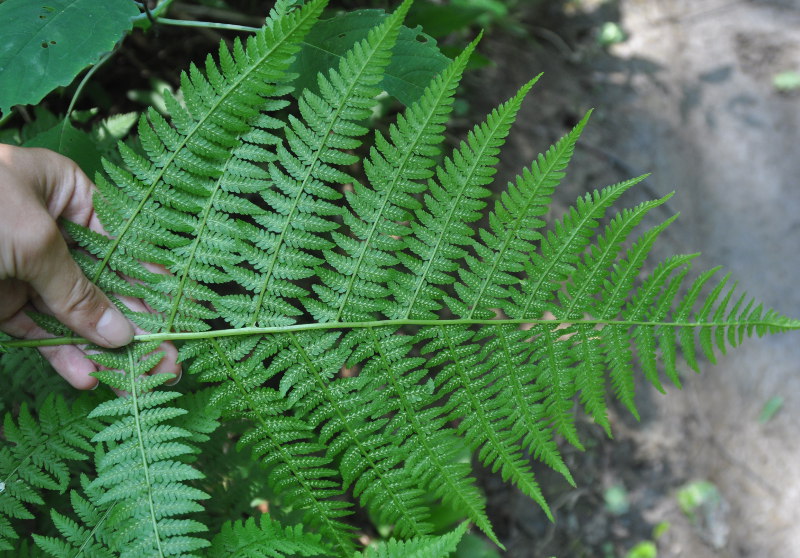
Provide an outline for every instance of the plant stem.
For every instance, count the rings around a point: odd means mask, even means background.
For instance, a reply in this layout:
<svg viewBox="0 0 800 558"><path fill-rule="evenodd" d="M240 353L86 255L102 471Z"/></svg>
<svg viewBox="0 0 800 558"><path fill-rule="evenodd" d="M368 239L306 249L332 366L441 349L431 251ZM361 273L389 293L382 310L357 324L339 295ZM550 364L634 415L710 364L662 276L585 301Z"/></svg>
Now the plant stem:
<svg viewBox="0 0 800 558"><path fill-rule="evenodd" d="M157 22L162 24L185 27L194 27L212 29L217 29L250 32L256 32L260 28L234 24L198 21L184 20L164 18L158 18Z"/></svg>
<svg viewBox="0 0 800 558"><path fill-rule="evenodd" d="M580 320L506 319L467 319L429 320L409 319L379 320L360 322L335 322L300 324L285 326L263 327L248 327L212 330L200 332L170 332L138 335L133 338L136 342L196 340L239 336L276 334L315 330L342 329L356 329L411 326L432 326L513 325L577 325L606 326L690 328L718 328L761 327L785 330L800 330L800 320L779 319L754 321L706 322L653 322L649 321L588 319ZM16 340L0 340L0 348L36 347L91 343L88 339L79 337L53 337L55 338ZM568 334L570 330L562 329L559 333Z"/></svg>

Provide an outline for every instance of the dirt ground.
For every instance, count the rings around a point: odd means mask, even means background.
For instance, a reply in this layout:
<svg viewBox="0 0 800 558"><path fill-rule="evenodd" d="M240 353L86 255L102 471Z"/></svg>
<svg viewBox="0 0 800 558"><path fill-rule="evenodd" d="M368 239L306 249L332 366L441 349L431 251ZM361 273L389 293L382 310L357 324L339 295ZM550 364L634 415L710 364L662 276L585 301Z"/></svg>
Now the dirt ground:
<svg viewBox="0 0 800 558"><path fill-rule="evenodd" d="M662 237L658 254L702 252L701 270L723 264L751 296L786 315L800 317L800 289L794 288L800 268L800 92L778 92L771 81L776 73L800 70L800 0L624 0L609 2L585 0L568 4L567 14L550 19L523 22L532 40L494 33L483 48L497 65L472 75L472 105L485 109L506 98L535 73L546 72L525 105L505 154L504 174L509 178L577 121L588 108L596 109L558 198L564 206L586 191L648 171L654 175L624 202L631 204L677 191L657 220L679 210L681 217ZM800 558L800 339L795 333L748 341L713 365L704 362L702 375L686 372L683 390L669 389L666 396L642 385L637 401L643 416L639 424L620 408L613 413L615 440L607 441L597 427L585 424L586 453L564 450L580 487L573 491L561 478L542 469L540 476L557 515L554 526L525 498L488 475L482 480L510 557L623 557L636 543L657 538L658 557ZM693 521L682 511L676 497L681 486L698 479L712 482L721 497L698 509ZM604 49L597 44L598 31L605 21L619 25L627 39ZM611 512L605 500L610 487L622 487L628 509ZM758 420L766 402L779 395L784 403L771 421ZM653 527L662 522L669 524L666 532L654 538Z"/></svg>

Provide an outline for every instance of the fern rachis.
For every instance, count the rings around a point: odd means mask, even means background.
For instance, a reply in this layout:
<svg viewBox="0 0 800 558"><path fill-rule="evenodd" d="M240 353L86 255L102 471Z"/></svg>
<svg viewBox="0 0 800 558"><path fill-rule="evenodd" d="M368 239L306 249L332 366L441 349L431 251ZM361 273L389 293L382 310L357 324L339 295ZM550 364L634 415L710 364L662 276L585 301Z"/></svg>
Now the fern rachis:
<svg viewBox="0 0 800 558"><path fill-rule="evenodd" d="M262 32L205 62L205 73L193 66L182 79L185 106L169 96L170 121L151 110L138 125L144 155L121 145L123 166L105 165L107 177L98 179L97 212L113 240L70 226L73 235L95 258L77 256L86 271L111 293L143 297L159 314L130 316L150 331L125 350L101 352L92 358L109 369L96 374L102 382L132 395L99 403L91 413L71 413L84 437L71 442L95 453L95 478L85 477L71 499L80 522L54 511L53 522L64 537L36 536L36 544L51 556L67 556L84 547L101 556L196 556L206 546L211 556L269 548L277 555L353 554L350 496L399 540L382 547L387 552L448 552L467 527L436 537L430 519L433 500L452 505L499 545L468 464L458 459L464 447L549 511L529 462L530 454L573 481L554 440L556 433L581 448L575 425L575 399L607 431L607 386L635 414L634 379L637 361L646 379L660 389L659 372L678 385L678 348L691 367L749 336L800 328L800 323L766 311L722 280L712 285L714 269L686 285L694 255L670 257L640 279L645 259L672 218L629 240L648 212L669 198L646 202L609 218L610 208L644 176L586 194L548 229L543 219L589 115L503 190L489 213L486 230L471 227L483 216L501 146L534 79L492 112L438 163L454 94L475 42L448 66L384 133L376 132L363 162L353 153L368 141L366 124L409 2L385 19L317 81L317 90L298 91L294 102L289 64L325 4L315 0L294 11L288 1L279 2ZM279 511L305 523L305 529L285 527L273 520L227 522L218 534L204 534L202 456L196 456L200 433L219 427L261 464ZM189 397L162 388L163 378L145 375L158 356L149 355L164 339L182 343L180 353L191 375L211 386L207 402L221 416L202 422ZM0 545L16 549L14 522L42 498L0 491ZM30 475L32 490L62 490L66 483L50 481L8 449L1 454L7 480L21 472ZM164 263L173 275L161 276L143 270L138 259ZM28 447L14 434L7 437L19 454ZM351 176L353 163L363 163L364 176ZM116 272L139 279L130 286ZM59 338L36 344L76 342ZM21 412L20 423L35 420Z"/></svg>

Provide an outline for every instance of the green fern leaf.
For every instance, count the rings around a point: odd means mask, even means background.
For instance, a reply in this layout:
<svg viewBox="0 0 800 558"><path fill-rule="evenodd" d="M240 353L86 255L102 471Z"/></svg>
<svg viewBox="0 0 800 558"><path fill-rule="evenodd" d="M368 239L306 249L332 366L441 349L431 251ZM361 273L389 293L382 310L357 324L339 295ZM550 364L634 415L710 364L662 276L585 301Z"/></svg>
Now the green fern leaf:
<svg viewBox="0 0 800 558"><path fill-rule="evenodd" d="M205 344L195 343L185 345L181 351L183 358L194 358L188 372L198 375L203 382L228 380L214 390L210 402L228 418L242 418L253 424L252 429L245 433L239 441L239 448L251 447L254 455L268 467L270 484L289 503L299 505L306 510L305 518L308 524L319 526L336 547L346 554L353 550L349 527L341 522L340 518L350 513L348 503L338 499L342 492L330 459L317 455L325 449L317 440L312 428L300 418L285 415L289 406L277 391L262 385L269 379L262 362L280 350L282 338L275 337L262 339L255 336L246 341L220 339L211 341L207 352Z"/></svg>
<svg viewBox="0 0 800 558"><path fill-rule="evenodd" d="M82 474L80 481L82 489L87 496L85 497L76 490L71 491L70 498L73 508L78 516L78 521L73 519L54 510L50 512L54 525L62 536L59 538L34 534L33 538L37 546L49 555L55 558L72 558L76 556L88 556L94 558L110 558L117 555L112 551L108 541L105 537L105 523L116 504L97 504L103 492L100 487L93 487L89 478Z"/></svg>
<svg viewBox="0 0 800 558"><path fill-rule="evenodd" d="M415 211L416 220L411 223L413 234L406 236L407 251L397 253L398 258L411 273L397 274L390 288L397 302L388 315L393 318L435 319L434 311L442 306L435 300L445 293L435 285L450 284L453 280L449 273L459 268L456 261L466 254L461 246L470 245L473 231L466 225L480 218L480 211L486 204L481 200L490 194L485 186L491 183L498 154L525 96L537 79L534 79L521 88L514 97L493 111L484 122L473 129L464 143L436 169L437 182L429 179L429 193L425 195L426 208Z"/></svg>
<svg viewBox="0 0 800 558"><path fill-rule="evenodd" d="M390 540L369 548L361 554L357 554L354 558L362 557L367 558L445 558L451 555L466 532L468 525L463 522L459 527L447 534L437 536L417 537L406 541Z"/></svg>
<svg viewBox="0 0 800 558"><path fill-rule="evenodd" d="M180 459L193 451L192 447L179 440L191 438L192 433L167 422L185 413L184 409L163 406L180 395L174 392L152 390L170 379L166 374L146 375L162 357L161 353L152 354L158 342L138 345L119 353L106 352L92 357L98 363L109 368L95 373L99 380L130 395L101 403L90 413L89 417L105 417L114 419L108 426L94 436L93 441L107 445L108 451L99 457L96 464L98 476L91 484L91 489L104 491L96 503L101 506L115 504L107 524L112 533L113 548L121 556L196 556L193 552L206 546L208 542L193 535L207 529L200 522L180 517L203 509L196 501L208 498L205 493L189 485L188 481L199 479L203 475Z"/></svg>
<svg viewBox="0 0 800 558"><path fill-rule="evenodd" d="M208 554L209 558L226 558L232 556L244 558L271 558L327 555L330 551L321 543L319 535L303 532L302 526L284 527L268 517L262 516L259 521L252 518L242 522L226 523L223 527L221 532L214 537Z"/></svg>
<svg viewBox="0 0 800 558"><path fill-rule="evenodd" d="M462 511L491 539L500 545L486 514L484 497L475 488L469 465L460 461L463 446L454 431L446 427L447 419L443 416L441 407L435 406L432 382L423 382L428 370L421 366L425 359L411 356L415 342L413 336L397 335L392 327L351 332L344 343L353 350L347 367L361 366L359 377L370 384L361 390L369 396L362 405L380 409L376 416L384 416L390 419L383 429L392 433L391 441L405 462L404 468L417 484L454 508Z"/></svg>
<svg viewBox="0 0 800 558"><path fill-rule="evenodd" d="M367 125L409 1L354 45L335 67L316 76L318 87L291 98L293 58L325 2L280 0L261 31L181 76L183 102L167 94L168 119L150 110L137 127L142 153L120 144L120 164L104 163L106 177L99 177L95 208L111 239L73 225L66 226L85 251L74 257L108 293L143 298L156 312L128 315L149 332L126 349L95 354L101 381L128 396L99 404L89 417L102 417L106 428L86 435L52 463L24 466L26 480L0 493L0 544L23 553L27 547L14 541L13 519L28 517L45 489L64 491L69 478L62 462L90 449L85 437L93 436L97 477L71 496L77 520L55 512L50 515L63 538L36 536L37 546L51 555L194 556L210 544L212 554L353 556L352 496L375 522L398 538L365 551L370 556L444 556L455 548L467 525L445 536L432 536L431 505L437 500L461 512L499 546L483 499L462 456L464 447L550 512L529 463L532 455L574 482L555 443L557 435L580 448L575 415L581 408L610 434L607 401L610 392L635 414L635 371L662 390L661 374L679 386L678 355L693 369L750 336L799 329L800 324L762 307L712 270L689 280L694 255L670 257L640 279L655 241L674 217L634 237L647 215L669 197L610 214L611 207L643 176L585 195L547 230L543 220L589 114L500 193L484 229L474 232L472 225L484 216L498 154L532 81L486 117L448 157L438 160L455 90L476 43L472 43L384 133L376 133L370 145ZM271 520L225 523L211 544L199 534L225 521L216 511L200 516L206 489L216 495L224 491L234 513L246 513L251 497L267 498L278 513L319 533L284 528ZM148 374L161 356L153 350L169 340L178 342L191 379L214 385L195 398L158 388L169 378ZM14 470L45 432L62 435L43 411L37 423L25 409L8 448L0 449L0 470ZM246 450L256 464L234 472L233 446ZM197 470L208 454L216 459L208 479ZM0 338L0 346L65 343L65 339L10 343ZM169 274L151 273L139 261L159 262Z"/></svg>
<svg viewBox="0 0 800 558"><path fill-rule="evenodd" d="M364 163L365 173L370 182L369 186L354 181L353 192L346 193L350 208L343 216L344 223L357 237L335 234L334 239L344 257L333 251L324 253L329 266L316 269L329 293L339 293L327 300L328 314L332 321L356 321L371 318L375 311L386 312L385 298L392 268L399 263L394 253L403 249L402 237L410 233L410 228L399 223L410 218L412 211L421 208L415 196L426 188L417 181L433 177L431 169L443 138L442 132L451 111L456 88L477 41L469 45L424 92L421 99L408 108L389 129L389 139L377 131L370 156Z"/></svg>
<svg viewBox="0 0 800 558"><path fill-rule="evenodd" d="M3 427L4 437L7 443L0 449L0 543L0 549L13 550L14 546L11 541L20 537L10 521L14 519L33 519L29 506L44 504L43 491L65 492L70 480L69 461L86 460L92 447L88 440L101 428L99 422L86 415L88 410L85 399L69 406L62 397L50 396L37 411L38 416L34 417L25 403L21 406L16 422L10 413L6 414Z"/></svg>

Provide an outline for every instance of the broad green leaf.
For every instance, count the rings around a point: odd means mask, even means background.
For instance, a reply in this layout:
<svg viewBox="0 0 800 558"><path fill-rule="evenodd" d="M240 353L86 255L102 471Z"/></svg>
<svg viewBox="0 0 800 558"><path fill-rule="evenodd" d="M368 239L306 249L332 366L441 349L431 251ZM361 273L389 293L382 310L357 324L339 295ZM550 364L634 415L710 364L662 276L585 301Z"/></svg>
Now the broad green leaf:
<svg viewBox="0 0 800 558"><path fill-rule="evenodd" d="M91 179L102 169L100 155L94 142L88 134L75 128L68 120L63 120L55 126L35 136L22 145L26 147L41 147L53 150L74 160Z"/></svg>
<svg viewBox="0 0 800 558"><path fill-rule="evenodd" d="M131 18L139 14L139 10L133 0L8 0L0 4L0 18L2 33L0 44L0 113L7 113L13 105L38 103L44 96L57 87L68 85L82 69L95 63L105 53L111 50L124 33L132 28Z"/></svg>
<svg viewBox="0 0 800 558"><path fill-rule="evenodd" d="M294 83L297 93L307 88L317 92L317 74L338 65L339 59L357 42L365 38L370 30L381 23L388 16L381 10L359 10L318 22L306 37L304 45L290 69L299 75ZM449 59L440 52L434 39L419 30L402 27L394 49L391 62L385 72L381 87L391 95L407 106L417 100L431 80L448 65Z"/></svg>

